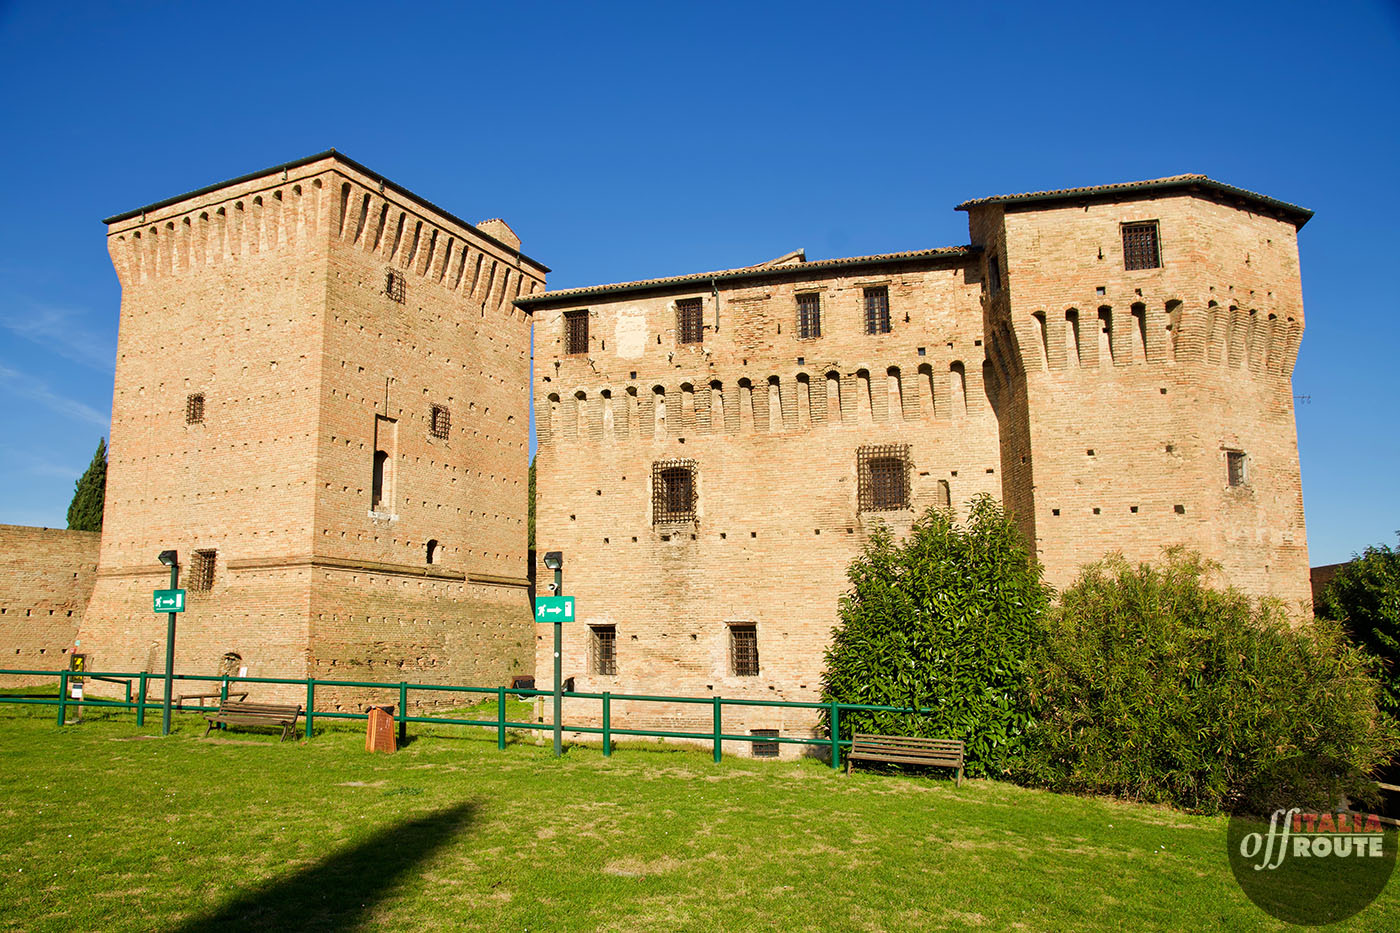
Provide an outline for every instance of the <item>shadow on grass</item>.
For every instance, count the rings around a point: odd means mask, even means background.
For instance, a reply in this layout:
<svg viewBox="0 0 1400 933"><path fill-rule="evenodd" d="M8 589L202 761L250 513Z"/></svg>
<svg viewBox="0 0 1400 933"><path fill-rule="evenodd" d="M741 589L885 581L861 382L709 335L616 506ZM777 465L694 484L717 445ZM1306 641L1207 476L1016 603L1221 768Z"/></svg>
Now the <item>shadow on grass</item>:
<svg viewBox="0 0 1400 933"><path fill-rule="evenodd" d="M350 929L368 919L367 915L409 871L447 845L468 827L476 805L467 802L387 827L361 843L335 853L280 880L273 880L238 897L210 914L192 919L176 929L181 933L232 930L269 930Z"/></svg>

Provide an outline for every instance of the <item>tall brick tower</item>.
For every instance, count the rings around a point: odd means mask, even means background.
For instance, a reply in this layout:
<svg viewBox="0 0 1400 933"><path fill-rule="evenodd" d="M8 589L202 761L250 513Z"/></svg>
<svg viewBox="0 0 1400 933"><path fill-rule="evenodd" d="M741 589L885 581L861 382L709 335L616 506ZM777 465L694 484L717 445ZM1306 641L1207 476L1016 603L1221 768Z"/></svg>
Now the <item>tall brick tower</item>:
<svg viewBox="0 0 1400 933"><path fill-rule="evenodd" d="M526 560L529 316L512 301L543 289L547 268L519 253L519 240L502 220L469 225L333 150L107 219L108 245L122 288L106 512L96 589L78 637L94 669L163 669L164 621L151 611L151 592L165 577L156 554L175 547L191 598L179 626L177 669L200 674L247 665L252 676L499 683L533 668Z"/></svg>
<svg viewBox="0 0 1400 933"><path fill-rule="evenodd" d="M1223 565L1225 579L1251 592L1280 595L1296 609L1311 598L1291 378L1304 324L1296 234L1312 212L1200 176L1185 175L1137 183L994 197L966 202L973 245L982 249L984 326L988 347L989 391L999 408L1003 495L1057 586L1067 584L1086 557L1120 549L1132 560L1160 559L1162 546L1184 543Z"/></svg>

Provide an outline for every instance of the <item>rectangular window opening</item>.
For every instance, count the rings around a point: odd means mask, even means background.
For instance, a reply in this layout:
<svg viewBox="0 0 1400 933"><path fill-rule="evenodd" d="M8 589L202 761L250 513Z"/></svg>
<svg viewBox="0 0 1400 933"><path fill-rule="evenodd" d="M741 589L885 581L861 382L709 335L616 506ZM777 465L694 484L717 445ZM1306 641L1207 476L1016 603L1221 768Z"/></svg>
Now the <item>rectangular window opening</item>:
<svg viewBox="0 0 1400 933"><path fill-rule="evenodd" d="M615 676L617 672L616 665L616 627L611 625L603 626L590 626L590 651L591 673L601 676Z"/></svg>
<svg viewBox="0 0 1400 933"><path fill-rule="evenodd" d="M865 325L867 334L889 333L891 329L887 286L864 288Z"/></svg>
<svg viewBox="0 0 1400 933"><path fill-rule="evenodd" d="M820 304L820 293L802 293L797 296L798 314L798 335L800 339L809 339L821 337Z"/></svg>
<svg viewBox="0 0 1400 933"><path fill-rule="evenodd" d="M1226 451L1228 485L1232 487L1238 487L1246 485L1248 481L1247 470L1247 458L1245 453L1241 451Z"/></svg>
<svg viewBox="0 0 1400 933"><path fill-rule="evenodd" d="M910 508L910 445L874 445L858 448L858 495L860 512L902 510Z"/></svg>
<svg viewBox="0 0 1400 933"><path fill-rule="evenodd" d="M212 589L214 582L217 551L213 549L194 550L186 585L191 592L207 592Z"/></svg>
<svg viewBox="0 0 1400 933"><path fill-rule="evenodd" d="M1123 224L1122 229L1125 270L1155 269L1161 266L1160 257L1157 220L1139 223Z"/></svg>
<svg viewBox="0 0 1400 933"><path fill-rule="evenodd" d="M751 753L754 758L780 758L780 743L776 741L760 741L760 739L775 739L779 737L780 731L776 729L752 729L749 734L756 738L751 743Z"/></svg>
<svg viewBox="0 0 1400 933"><path fill-rule="evenodd" d="M699 343L703 342L703 300L698 298L678 300L676 305L677 311L677 341L682 344Z"/></svg>
<svg viewBox="0 0 1400 933"><path fill-rule="evenodd" d="M732 624L729 626L730 640L731 673L736 676L759 676L759 661L756 626L749 624Z"/></svg>
<svg viewBox="0 0 1400 933"><path fill-rule="evenodd" d="M398 303L404 303L406 299L406 281L403 273L389 268L386 272L385 285L385 294L392 300Z"/></svg>
<svg viewBox="0 0 1400 933"><path fill-rule="evenodd" d="M696 520L696 464L694 460L678 460L654 461L652 470L653 514L653 524L692 522Z"/></svg>
<svg viewBox="0 0 1400 933"><path fill-rule="evenodd" d="M565 326L565 353L569 355L587 354L589 350L589 312L585 310L564 312Z"/></svg>
<svg viewBox="0 0 1400 933"><path fill-rule="evenodd" d="M435 404L430 408L430 423L429 428L431 436L441 439L448 439L450 435L450 411L447 406Z"/></svg>
<svg viewBox="0 0 1400 933"><path fill-rule="evenodd" d="M997 255L991 253L988 257L988 290L989 294L994 295L998 294L1001 290L1002 285L1000 264Z"/></svg>
<svg viewBox="0 0 1400 933"><path fill-rule="evenodd" d="M185 414L185 420L187 424L198 424L204 422L205 406L205 397L203 393L195 393L187 396Z"/></svg>

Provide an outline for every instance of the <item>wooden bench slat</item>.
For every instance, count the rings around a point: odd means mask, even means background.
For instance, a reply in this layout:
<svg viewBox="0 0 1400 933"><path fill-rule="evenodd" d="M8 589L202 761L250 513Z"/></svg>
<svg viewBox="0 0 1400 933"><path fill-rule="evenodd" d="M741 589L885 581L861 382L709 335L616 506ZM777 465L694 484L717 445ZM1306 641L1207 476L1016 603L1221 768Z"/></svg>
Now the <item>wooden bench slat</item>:
<svg viewBox="0 0 1400 933"><path fill-rule="evenodd" d="M228 701L222 704L215 715L206 717L208 724L206 735L218 724L231 725L281 725L283 729L282 739L285 741L303 710L299 705L250 703L239 701Z"/></svg>
<svg viewBox="0 0 1400 933"><path fill-rule="evenodd" d="M960 786L964 764L965 748L964 743L958 740L903 736L890 736L859 733L853 735L851 747L847 754L847 774L851 772L852 762L856 760L890 763L925 765L956 769L956 783Z"/></svg>

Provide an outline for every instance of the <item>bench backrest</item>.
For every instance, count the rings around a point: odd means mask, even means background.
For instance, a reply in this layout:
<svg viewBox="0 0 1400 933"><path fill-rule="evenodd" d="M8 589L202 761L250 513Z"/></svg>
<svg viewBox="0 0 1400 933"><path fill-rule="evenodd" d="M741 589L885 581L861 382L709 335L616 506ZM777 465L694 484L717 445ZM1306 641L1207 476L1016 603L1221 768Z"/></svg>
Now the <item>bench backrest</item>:
<svg viewBox="0 0 1400 933"><path fill-rule="evenodd" d="M301 709L300 705L272 704L251 703L239 701L225 701L220 707L219 711L220 715L290 718L299 716Z"/></svg>
<svg viewBox="0 0 1400 933"><path fill-rule="evenodd" d="M931 759L954 759L961 761L964 755L964 744L961 740L866 734L853 734L851 753L856 754L874 753L879 754L904 755L911 757L927 757Z"/></svg>

